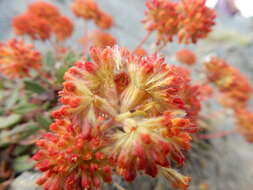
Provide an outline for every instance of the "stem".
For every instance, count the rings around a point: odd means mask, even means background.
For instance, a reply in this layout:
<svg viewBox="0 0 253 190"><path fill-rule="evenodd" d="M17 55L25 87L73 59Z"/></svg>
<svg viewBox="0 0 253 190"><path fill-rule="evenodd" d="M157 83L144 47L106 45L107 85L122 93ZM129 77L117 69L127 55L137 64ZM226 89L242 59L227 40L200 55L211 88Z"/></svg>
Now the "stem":
<svg viewBox="0 0 253 190"><path fill-rule="evenodd" d="M84 36L87 36L88 34L88 22L86 21L84 21Z"/></svg>
<svg viewBox="0 0 253 190"><path fill-rule="evenodd" d="M83 53L84 55L88 52L89 48L89 31L88 22L86 21L84 21L84 32L83 39L86 40L87 40L85 44L81 44L83 45Z"/></svg>
<svg viewBox="0 0 253 190"><path fill-rule="evenodd" d="M140 48L142 47L142 46L148 39L152 33L153 32L149 31L140 42L137 46L134 51L135 51Z"/></svg>
<svg viewBox="0 0 253 190"><path fill-rule="evenodd" d="M207 134L203 134L197 135L197 138L202 139L211 139L223 137L234 133L236 132L236 129L232 129L230 130L222 131L215 133Z"/></svg>
<svg viewBox="0 0 253 190"><path fill-rule="evenodd" d="M122 186L115 182L114 185L118 190L126 190L126 189L122 187Z"/></svg>
<svg viewBox="0 0 253 190"><path fill-rule="evenodd" d="M164 43L159 47L158 45L156 48L155 53L154 51L155 54L162 50L166 45L166 43Z"/></svg>

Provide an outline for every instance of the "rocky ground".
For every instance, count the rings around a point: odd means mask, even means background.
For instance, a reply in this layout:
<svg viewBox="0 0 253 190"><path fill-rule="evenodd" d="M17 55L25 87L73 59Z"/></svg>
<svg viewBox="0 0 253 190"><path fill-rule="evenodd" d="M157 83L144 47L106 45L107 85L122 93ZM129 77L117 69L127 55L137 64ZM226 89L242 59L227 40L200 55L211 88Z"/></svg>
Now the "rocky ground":
<svg viewBox="0 0 253 190"><path fill-rule="evenodd" d="M193 176L193 182L190 190L201 190L199 185L203 183L209 184L209 190L251 190L253 186L253 145L247 144L241 136L237 135L232 135L225 138L212 140L209 144L210 148L203 148L203 151L199 151L199 147L193 147L189 162L183 169L184 174ZM205 54L216 54L227 59L230 63L238 68L253 82L253 26L252 20L242 18L238 16L234 18L227 18L225 17L219 18L216 29L207 40L201 42L195 47L190 47L196 50L201 60ZM110 31L118 40L120 45L133 49L143 37L145 35L145 31L139 21L143 18L144 6L144 0L129 0L125 1L113 0L100 0L99 3L102 7L113 15L115 20L115 27ZM0 0L0 42L8 39L13 35L11 31L11 21L12 17L24 11L27 4L34 0ZM134 183L129 185L122 183L120 179L116 179L117 182L127 189L132 190L138 189L141 190L165 190L169 189L163 179L153 180L147 177L140 177ZM36 190L40 189L34 185L34 181L40 174L32 172L26 172L17 177L11 186L10 190ZM217 128L228 129L232 127L232 117L223 116L215 118ZM68 42L68 44L76 43L76 41L84 29L81 21L76 19L76 31L74 35ZM50 0L60 6L61 10L67 15L74 18L71 12L67 6L70 1L65 0ZM185 46L179 46L172 44L162 51L169 59L170 53ZM147 48L152 48L152 39L144 46ZM48 44L44 45L37 43L44 50L48 48ZM113 189L112 185L104 189ZM77 45L74 45L76 49L81 48Z"/></svg>

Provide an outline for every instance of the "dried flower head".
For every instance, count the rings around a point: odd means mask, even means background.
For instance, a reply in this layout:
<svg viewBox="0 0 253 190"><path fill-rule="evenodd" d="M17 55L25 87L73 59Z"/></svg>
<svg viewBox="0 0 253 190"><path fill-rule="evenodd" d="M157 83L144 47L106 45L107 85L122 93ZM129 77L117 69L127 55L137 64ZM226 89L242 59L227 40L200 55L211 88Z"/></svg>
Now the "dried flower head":
<svg viewBox="0 0 253 190"><path fill-rule="evenodd" d="M94 127L98 118L102 118L105 123L101 129L99 137L102 139L107 138L106 142L101 150L110 161L113 167L119 175L123 176L125 180L132 181L139 171L143 171L147 174L154 177L159 173L162 167L171 168L173 162L179 164L183 164L185 158L181 150L189 150L191 138L190 133L196 132L196 126L194 122L194 118L197 114L195 108L191 107L198 99L192 100L189 96L195 95L190 89L195 88L190 83L189 73L182 68L168 65L164 63L164 58L156 55L144 57L134 55L125 49L117 47L106 47L105 49L91 48L90 53L92 62L83 60L79 61L65 73L64 80L64 89L59 93L61 101L64 105L52 113L53 117L59 120L64 120L71 117L71 123L75 129L76 123L84 127L83 120L90 122ZM188 185L189 180L177 181L177 187L183 189ZM175 175L172 179L177 178L176 173ZM56 147L55 150L60 149Z"/></svg>
<svg viewBox="0 0 253 190"><path fill-rule="evenodd" d="M205 66L207 70L207 74L210 81L214 83L217 86L221 93L221 102L224 106L229 107L235 109L246 106L250 98L252 89L247 78L240 73L240 71L235 68L231 66L225 61L216 57L212 57L209 61L205 62Z"/></svg>
<svg viewBox="0 0 253 190"><path fill-rule="evenodd" d="M18 78L28 76L31 69L36 69L34 70L40 69L41 65L41 56L39 52L34 50L33 46L30 44L26 44L22 41L19 41L15 39L13 39L5 43L0 45L0 72L7 76L11 78Z"/></svg>
<svg viewBox="0 0 253 190"><path fill-rule="evenodd" d="M157 43L163 42L166 43L169 41L172 41L174 35L177 34L178 30L178 14L176 10L176 7L177 3L173 2L170 0L151 0L147 1L146 5L148 9L145 13L146 17L143 21L144 25L145 23L145 28L149 31L157 31Z"/></svg>
<svg viewBox="0 0 253 190"><path fill-rule="evenodd" d="M73 32L74 27L72 21L68 18L64 16L60 16L56 19L56 23L53 26L53 31L55 32L57 40L62 41L71 36Z"/></svg>
<svg viewBox="0 0 253 190"><path fill-rule="evenodd" d="M42 40L46 40L50 38L52 30L51 27L50 22L49 24L46 20L36 16L32 15L28 13L24 13L26 14L19 15L13 18L12 23L12 24L14 31L17 35L22 35L20 36L26 35L30 36L33 40L38 40L38 39Z"/></svg>
<svg viewBox="0 0 253 190"><path fill-rule="evenodd" d="M81 17L87 20L92 19L98 18L97 17L98 12L99 14L99 9L97 5L94 0L75 0L72 5L72 10L77 17Z"/></svg>
<svg viewBox="0 0 253 190"><path fill-rule="evenodd" d="M177 11L179 16L178 37L179 42L188 44L189 43L195 43L200 39L202 39L206 37L212 29L211 29L214 24L215 24L214 20L216 16L214 10L209 8L204 4L206 4L206 0L182 0L178 3L177 7Z"/></svg>
<svg viewBox="0 0 253 190"><path fill-rule="evenodd" d="M243 108L239 108L241 109L236 110L235 114L237 121L238 126L237 129L246 139L249 143L253 143L253 112L249 111L250 110Z"/></svg>
<svg viewBox="0 0 253 190"><path fill-rule="evenodd" d="M191 51L187 49L183 49L176 52L176 59L180 62L187 65L194 65L196 62L196 55Z"/></svg>
<svg viewBox="0 0 253 190"><path fill-rule="evenodd" d="M103 120L99 120L91 122L85 119L79 120L72 119L72 121L66 118L62 120L56 120L50 127L52 132L44 135L42 139L38 140L36 144L40 149L33 157L33 159L38 161L35 167L45 173L42 177L38 179L37 184L43 185L44 189L63 190L95 189L99 188L102 182L111 182L111 177L112 173L110 164L105 154L101 150L106 144L105 136L101 130L104 127Z"/></svg>

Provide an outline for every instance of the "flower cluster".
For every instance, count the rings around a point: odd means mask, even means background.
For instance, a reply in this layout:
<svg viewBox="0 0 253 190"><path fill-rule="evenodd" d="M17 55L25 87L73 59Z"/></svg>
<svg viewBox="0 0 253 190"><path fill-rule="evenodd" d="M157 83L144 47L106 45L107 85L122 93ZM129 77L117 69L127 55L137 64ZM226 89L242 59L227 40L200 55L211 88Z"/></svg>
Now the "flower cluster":
<svg viewBox="0 0 253 190"><path fill-rule="evenodd" d="M38 140L36 144L40 149L33 157L33 159L38 161L36 165L37 168L45 173L42 177L38 179L37 184L43 185L44 189L60 190L67 189L67 190L90 189L99 188L102 181L111 182L111 177L112 173L110 164L106 156L101 150L106 143L106 140L102 138L104 135L101 129L106 127L102 119L94 121L88 121L87 119L77 120L73 119L71 120L66 118L64 119L56 120L50 127L52 132L44 135L42 139Z"/></svg>
<svg viewBox="0 0 253 190"><path fill-rule="evenodd" d="M217 86L221 93L221 97L220 99L222 104L227 107L231 108L235 110L242 107L246 107L247 104L251 95L252 90L248 80L247 81L246 77L241 74L240 71L235 68L231 66L225 61L219 58L215 57L211 57L210 60L209 60L205 62L205 66L207 70L208 79L212 82Z"/></svg>
<svg viewBox="0 0 253 190"><path fill-rule="evenodd" d="M88 43L89 45L89 41L92 45L93 46L103 48L107 46L114 46L117 42L115 38L111 35L108 33L104 32L100 30L96 30L94 31L87 35L89 36L83 37L80 41L80 42L82 45L87 46Z"/></svg>
<svg viewBox="0 0 253 190"><path fill-rule="evenodd" d="M191 51L187 49L183 49L176 52L176 59L180 62L187 65L194 65L196 62L196 55Z"/></svg>
<svg viewBox="0 0 253 190"><path fill-rule="evenodd" d="M86 20L93 20L97 26L101 28L102 29L108 29L112 26L113 22L112 17L108 14L99 8L99 7L94 0L75 0L72 5L72 9L74 13L77 17L80 17Z"/></svg>
<svg viewBox="0 0 253 190"><path fill-rule="evenodd" d="M50 38L52 33L54 33L58 41L62 41L71 36L73 29L73 24L70 19L60 14L57 8L53 5L43 1L39 1L34 3L30 4L27 11L21 15L14 17L12 25L13 25L14 31L17 35L27 35L34 40L46 40Z"/></svg>
<svg viewBox="0 0 253 190"><path fill-rule="evenodd" d="M178 24L178 14L176 10L177 3L173 2L169 0L148 0L146 4L148 10L146 10L146 17L143 21L147 30L152 31L156 30L158 34L157 41L158 42L163 41L165 42L174 40L173 39L173 35L177 34L178 28L177 30Z"/></svg>
<svg viewBox="0 0 253 190"><path fill-rule="evenodd" d="M189 150L191 138L190 133L196 132L195 118L198 113L199 99L195 93L196 87L190 85L189 73L182 68L165 64L163 58L156 55L145 57L137 56L124 49L116 46L103 49L93 48L90 51L92 62L84 60L78 62L64 74L64 89L59 92L60 100L64 105L52 113L56 121L51 127L53 133L49 135L50 141L47 137L37 142L42 149L35 155L35 159L39 161L36 167L45 172L45 176L41 179L45 185L57 183L57 189L61 190L65 183L82 185L88 189L96 188L101 181L109 181L111 172L106 172L110 176L105 176L104 167L109 171L113 169L127 181L133 181L140 170L153 177L159 173L163 174L167 179L171 180L174 186L180 189L187 189L191 178L181 175L171 168L173 162L183 165L185 158L181 150ZM101 161L96 158L97 151L102 153L103 157ZM82 176L86 176L85 183L80 183ZM90 158L87 162L87 154L95 154ZM91 181L91 175L98 177Z"/></svg>
<svg viewBox="0 0 253 190"><path fill-rule="evenodd" d="M172 41L174 36L177 35L179 43L196 43L200 39L205 38L211 30L211 28L214 24L215 15L215 11L205 6L206 0L181 0L180 2L176 3L169 0L148 0L147 5L146 17L143 21L147 30L152 31L157 31L158 34L157 43L167 43L168 41Z"/></svg>
<svg viewBox="0 0 253 190"><path fill-rule="evenodd" d="M236 117L238 125L237 129L246 139L249 143L253 143L253 125L252 127L253 119L253 112L252 112L247 109L243 108L236 110Z"/></svg>
<svg viewBox="0 0 253 190"><path fill-rule="evenodd" d="M39 52L34 50L33 46L30 44L25 44L23 41L19 40L13 39L3 44L0 44L0 72L7 76L7 77L14 78L18 78L22 77L29 76L30 70L33 69L37 70L40 69L41 65L41 56Z"/></svg>
<svg viewBox="0 0 253 190"><path fill-rule="evenodd" d="M208 33L213 29L211 29L214 24L214 20L216 16L214 10L211 9L205 6L206 0L181 0L178 5L177 10L179 13L179 19L178 34L178 38L180 43L196 43L198 39L202 39L207 37Z"/></svg>

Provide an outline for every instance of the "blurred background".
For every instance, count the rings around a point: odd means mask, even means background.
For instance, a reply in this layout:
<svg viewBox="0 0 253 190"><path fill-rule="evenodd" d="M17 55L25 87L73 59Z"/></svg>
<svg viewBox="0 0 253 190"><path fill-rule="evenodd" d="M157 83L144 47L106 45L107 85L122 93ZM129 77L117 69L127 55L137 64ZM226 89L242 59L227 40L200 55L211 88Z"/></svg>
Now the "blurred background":
<svg viewBox="0 0 253 190"><path fill-rule="evenodd" d="M207 142L210 148L203 148L207 151L198 151L197 148L193 148L189 161L182 170L185 175L189 175L193 177L193 181L190 190L253 190L253 145L248 144L241 136L235 134L224 138L211 140ZM208 38L195 45L186 46L194 50L197 54L200 60L204 59L206 55L214 54L220 56L225 59L232 65L240 69L242 73L248 77L253 85L253 0L207 0L207 6L215 8L218 15L215 28ZM118 41L119 45L132 49L136 46L146 33L145 29L140 22L144 18L145 0L129 0L125 1L119 0L97 0L97 2L102 8L113 16L116 25L109 31ZM36 0L0 0L0 42L4 41L13 37L11 26L11 19L25 10L27 5ZM80 50L81 46L77 42L82 35L84 26L81 20L74 17L69 7L71 0L47 0L58 6L62 13L70 17L75 23L75 32L72 38L66 42L75 48ZM116 181L128 190L169 190L168 186L163 179L154 180L147 177L140 177L132 184L124 184L119 178L115 178ZM26 171L17 177L12 183L10 190L39 190L40 188L33 183L40 174L33 171ZM224 116L218 116L214 118L216 127L222 129L232 128L233 118L229 112ZM166 57L170 59L170 54L187 45L170 44L166 48L162 50ZM36 46L43 50L47 50L50 44L43 44L36 41ZM154 38L148 41L144 47L148 50L153 44ZM104 189L116 189L115 187L109 186ZM250 108L253 109L253 103Z"/></svg>

